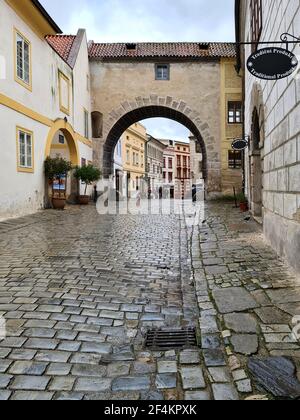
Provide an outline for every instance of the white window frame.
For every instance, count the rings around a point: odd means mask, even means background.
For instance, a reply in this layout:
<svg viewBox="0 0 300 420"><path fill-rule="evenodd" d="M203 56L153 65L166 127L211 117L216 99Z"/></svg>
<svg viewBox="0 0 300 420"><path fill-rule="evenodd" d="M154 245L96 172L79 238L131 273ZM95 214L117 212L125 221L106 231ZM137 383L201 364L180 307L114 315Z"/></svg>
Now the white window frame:
<svg viewBox="0 0 300 420"><path fill-rule="evenodd" d="M20 31L15 28L14 31L14 44L15 66L15 81L22 85L24 87L31 91L32 89L32 75L31 52L31 43ZM21 52L19 49L19 42L21 42ZM25 46L27 46L27 57L26 53Z"/></svg>
<svg viewBox="0 0 300 420"><path fill-rule="evenodd" d="M34 173L34 141L33 132L21 127L17 127L17 167L19 172L25 172ZM23 144L20 143L23 136Z"/></svg>
<svg viewBox="0 0 300 420"><path fill-rule="evenodd" d="M158 81L169 81L170 79L170 65L168 64L164 64L160 63L162 64L156 64L155 67L155 79ZM160 70L161 69L161 74L159 74ZM162 68L164 68L166 69L162 69Z"/></svg>

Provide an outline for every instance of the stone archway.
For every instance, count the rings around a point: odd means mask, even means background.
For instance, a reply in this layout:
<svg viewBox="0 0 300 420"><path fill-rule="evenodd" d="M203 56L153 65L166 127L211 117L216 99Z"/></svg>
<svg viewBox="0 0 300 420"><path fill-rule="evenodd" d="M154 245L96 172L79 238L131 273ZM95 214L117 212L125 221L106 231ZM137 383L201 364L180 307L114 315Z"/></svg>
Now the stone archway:
<svg viewBox="0 0 300 420"><path fill-rule="evenodd" d="M253 111L251 117L251 130L249 154L249 164L250 172L249 176L250 186L250 194L251 210L254 216L261 218L263 215L263 209L264 171L264 140L265 136L264 125L264 117L263 94L262 90L259 84L257 83L253 86L251 101L251 108Z"/></svg>
<svg viewBox="0 0 300 420"><path fill-rule="evenodd" d="M71 161L74 166L79 165L79 153L78 146L76 138L76 134L73 129L71 125L64 120L59 119L55 121L48 134L47 141L46 140L45 158L50 156L51 150L51 146L55 135L58 131L62 131L66 139L70 153L70 157Z"/></svg>
<svg viewBox="0 0 300 420"><path fill-rule="evenodd" d="M76 138L76 134L71 125L64 120L59 119L55 121L48 134L47 141L46 140L45 158L51 155L51 149L53 141L58 132L61 132L66 140L70 160L73 166L79 165L80 161L78 145ZM70 179L70 194L68 197L68 202L73 203L77 202L78 190L78 182L71 174ZM46 193L45 201L48 202L48 196ZM46 183L46 192L48 188L48 183Z"/></svg>
<svg viewBox="0 0 300 420"><path fill-rule="evenodd" d="M161 117L170 119L182 124L189 129L198 142L200 143L203 155L203 173L206 183L206 188L208 193L217 193L221 192L221 164L220 151L217 147L217 143L215 139L211 134L209 125L200 118L200 113L190 108L185 102L169 97L160 97L157 95L151 95L146 98L139 97L132 101L125 101L116 109L109 114L109 118L104 125L103 129L102 147L97 147L96 155L94 157L102 167L104 177L110 176L113 171L113 155L115 146L123 133L133 124L139 121L151 118ZM103 153L98 155L99 151Z"/></svg>

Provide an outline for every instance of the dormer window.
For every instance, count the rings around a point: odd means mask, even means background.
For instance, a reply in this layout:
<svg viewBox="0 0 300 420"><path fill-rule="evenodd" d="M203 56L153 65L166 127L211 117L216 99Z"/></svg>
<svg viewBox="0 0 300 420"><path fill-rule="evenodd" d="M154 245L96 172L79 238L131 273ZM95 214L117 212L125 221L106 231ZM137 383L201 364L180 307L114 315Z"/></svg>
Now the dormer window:
<svg viewBox="0 0 300 420"><path fill-rule="evenodd" d="M136 51L137 45L134 43L127 43L126 46L127 51L133 52L131 51Z"/></svg>
<svg viewBox="0 0 300 420"><path fill-rule="evenodd" d="M209 50L209 43L199 43L199 46L200 50L207 51Z"/></svg>

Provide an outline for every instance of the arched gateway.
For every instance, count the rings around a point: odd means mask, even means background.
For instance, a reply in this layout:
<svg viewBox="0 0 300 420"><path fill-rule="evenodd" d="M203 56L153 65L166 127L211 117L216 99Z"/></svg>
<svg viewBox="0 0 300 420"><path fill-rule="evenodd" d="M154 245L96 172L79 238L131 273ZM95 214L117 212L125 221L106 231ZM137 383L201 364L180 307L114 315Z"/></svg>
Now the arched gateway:
<svg viewBox="0 0 300 420"><path fill-rule="evenodd" d="M207 193L221 193L228 165L228 152L231 148L232 138L240 136L241 124L233 125L227 118L226 104L241 100L241 82L235 71L236 56L235 45L226 43L152 43L130 44L101 44L90 42L89 50L91 78L94 160L101 168L105 177L112 175L114 148L124 131L136 122L155 117L169 118L187 127L200 144L203 156L203 166L202 171L206 181ZM234 183L237 176L235 172L229 174Z"/></svg>
<svg viewBox="0 0 300 420"><path fill-rule="evenodd" d="M200 144L203 157L203 165L202 170L208 192L213 191L219 191L220 175L221 168L217 167L217 161L214 149L215 139L211 134L208 123L202 121L198 112L189 108L187 104L183 102L170 97L160 97L151 94L149 98L136 98L135 101L125 101L121 106L110 113L109 124L103 127L104 130L103 135L104 140L102 149L101 164L104 177L108 177L113 174L113 157L115 147L121 136L130 126L139 121L151 118L167 118L180 123L190 130L193 135Z"/></svg>
<svg viewBox="0 0 300 420"><path fill-rule="evenodd" d="M111 127L106 127L107 132L106 139L103 148L103 175L106 177L113 173L113 159L114 149L123 132L136 122L150 118L161 117L170 119L182 124L189 129L200 144L203 157L203 174L208 186L214 181L209 177L218 174L208 170L208 162L213 162L214 158L213 154L207 151L207 146L212 146L215 140L211 135L208 124L201 121L197 112L193 111L183 102L177 101L172 98L160 98L153 95L148 98L141 99L137 97L136 101L128 102L123 103L121 108L113 111L110 118Z"/></svg>

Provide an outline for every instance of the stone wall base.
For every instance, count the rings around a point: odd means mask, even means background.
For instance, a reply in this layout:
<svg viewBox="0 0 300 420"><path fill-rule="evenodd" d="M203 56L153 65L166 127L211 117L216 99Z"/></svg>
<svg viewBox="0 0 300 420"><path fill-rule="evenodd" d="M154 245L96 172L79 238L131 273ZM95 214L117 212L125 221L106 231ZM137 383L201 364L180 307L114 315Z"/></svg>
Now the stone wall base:
<svg viewBox="0 0 300 420"><path fill-rule="evenodd" d="M286 219L267 210L265 210L264 221L264 232L267 240L280 256L284 258L300 276L300 224L299 222Z"/></svg>

